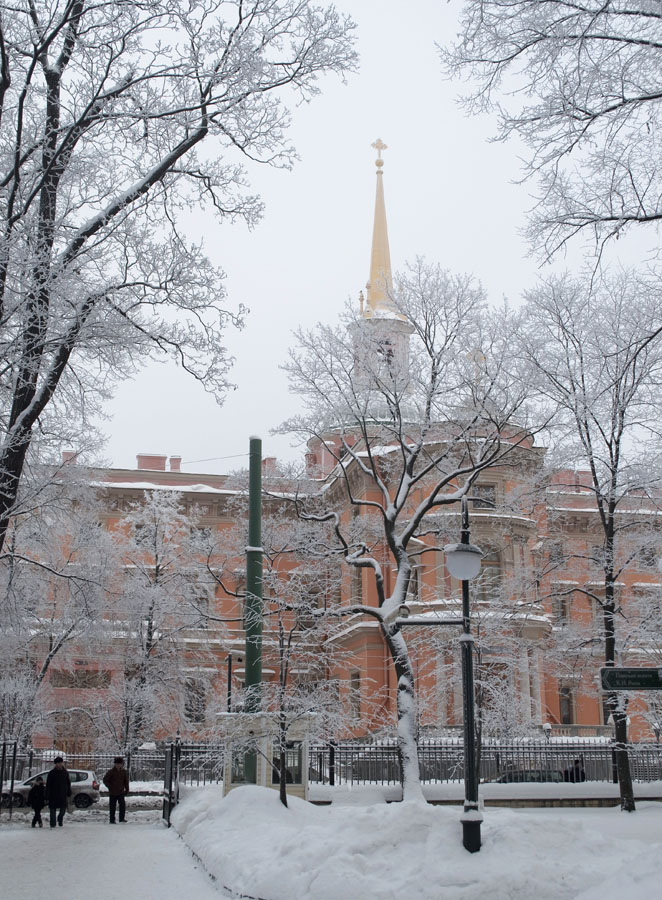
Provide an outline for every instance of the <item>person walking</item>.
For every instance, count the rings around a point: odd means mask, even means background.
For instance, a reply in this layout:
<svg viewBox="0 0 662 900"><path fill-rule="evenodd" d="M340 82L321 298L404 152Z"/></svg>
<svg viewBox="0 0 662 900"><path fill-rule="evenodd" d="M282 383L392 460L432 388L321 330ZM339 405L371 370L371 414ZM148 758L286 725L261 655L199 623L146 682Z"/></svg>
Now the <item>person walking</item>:
<svg viewBox="0 0 662 900"><path fill-rule="evenodd" d="M28 796L28 805L32 808L34 813L31 825L32 829L38 824L40 828L43 827L41 815L41 811L45 804L45 785L42 777L38 776L30 789Z"/></svg>
<svg viewBox="0 0 662 900"><path fill-rule="evenodd" d="M108 788L109 794L109 803L110 825L115 823L116 808L119 806L119 822L123 824L126 820L125 815L126 811L125 798L129 791L129 779L127 770L124 767L124 760L120 755L114 758L113 767L107 771L103 778L104 785Z"/></svg>
<svg viewBox="0 0 662 900"><path fill-rule="evenodd" d="M578 783L586 781L586 776L584 768L581 759L575 759L571 771L570 776L570 780L575 783Z"/></svg>
<svg viewBox="0 0 662 900"><path fill-rule="evenodd" d="M57 816L57 825L62 826L68 798L72 795L70 776L64 765L63 757L59 756L54 759L54 767L48 774L46 782L45 798L49 807L50 819L50 827L55 828Z"/></svg>

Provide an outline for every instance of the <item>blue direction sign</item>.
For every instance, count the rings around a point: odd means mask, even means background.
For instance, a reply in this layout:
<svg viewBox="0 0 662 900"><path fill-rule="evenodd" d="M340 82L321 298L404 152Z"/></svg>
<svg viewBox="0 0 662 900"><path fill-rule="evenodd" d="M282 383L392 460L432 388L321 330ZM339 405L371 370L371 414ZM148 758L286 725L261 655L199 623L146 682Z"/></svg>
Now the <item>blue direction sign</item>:
<svg viewBox="0 0 662 900"><path fill-rule="evenodd" d="M606 691L645 690L662 690L662 667L602 667L600 671L602 689Z"/></svg>

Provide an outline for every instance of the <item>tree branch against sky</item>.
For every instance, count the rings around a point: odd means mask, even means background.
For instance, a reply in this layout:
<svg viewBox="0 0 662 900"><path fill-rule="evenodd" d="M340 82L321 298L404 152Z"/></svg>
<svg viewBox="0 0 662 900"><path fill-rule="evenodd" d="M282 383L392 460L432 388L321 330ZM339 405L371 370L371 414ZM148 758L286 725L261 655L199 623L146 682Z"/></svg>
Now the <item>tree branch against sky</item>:
<svg viewBox="0 0 662 900"><path fill-rule="evenodd" d="M0 450L0 542L2 546L34 432L46 432L51 409L67 410L68 429L49 435L54 446L74 440L109 394L116 379L133 373L149 357L170 355L220 401L228 387L229 360L222 334L229 323L240 325L245 310L225 306L221 272L186 237L180 223L187 209L211 209L221 219L254 223L263 211L260 199L250 193L241 163L244 158L276 166L291 166L296 153L285 137L290 118L286 103L306 101L319 92L318 78L329 71L342 75L355 66L351 22L330 7L317 7L306 0L190 1L186 3L121 1L114 3L63 0L49 4L24 0L15 6L0 4L0 387L3 408Z"/></svg>
<svg viewBox="0 0 662 900"><path fill-rule="evenodd" d="M662 10L658 2L613 0L545 0L465 0L457 42L440 50L445 69L450 76L465 75L474 80L463 99L468 111L497 111L501 139L517 133L531 150L524 163L526 176L538 179L538 201L530 221L530 238L549 257L575 235L591 234L599 244L634 224L655 224L662 219L662 182L659 166L662 107Z"/></svg>

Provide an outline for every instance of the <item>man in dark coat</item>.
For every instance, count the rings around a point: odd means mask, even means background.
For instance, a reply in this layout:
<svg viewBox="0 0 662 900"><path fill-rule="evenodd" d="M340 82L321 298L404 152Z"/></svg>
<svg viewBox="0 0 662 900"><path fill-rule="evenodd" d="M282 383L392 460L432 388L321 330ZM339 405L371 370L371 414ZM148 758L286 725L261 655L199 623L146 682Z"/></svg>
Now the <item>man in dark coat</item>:
<svg viewBox="0 0 662 900"><path fill-rule="evenodd" d="M584 782L586 779L586 774L580 759L575 759L571 771L570 776L570 780L575 783Z"/></svg>
<svg viewBox="0 0 662 900"><path fill-rule="evenodd" d="M128 773L123 764L123 758L119 756L115 757L113 767L107 771L103 778L104 785L108 788L109 794L109 803L110 823L114 825L117 805L119 807L119 823L125 823L125 797L129 790L129 782Z"/></svg>
<svg viewBox="0 0 662 900"><path fill-rule="evenodd" d="M37 824L41 827L43 827L41 815L41 811L45 804L45 785L42 777L38 776L35 780L28 794L28 805L32 808L34 813L31 825L34 828Z"/></svg>
<svg viewBox="0 0 662 900"><path fill-rule="evenodd" d="M62 826L68 798L72 793L69 774L64 766L63 758L59 756L54 759L54 767L48 774L46 784L46 801L49 807L50 819L50 828L55 827L57 814L57 825Z"/></svg>

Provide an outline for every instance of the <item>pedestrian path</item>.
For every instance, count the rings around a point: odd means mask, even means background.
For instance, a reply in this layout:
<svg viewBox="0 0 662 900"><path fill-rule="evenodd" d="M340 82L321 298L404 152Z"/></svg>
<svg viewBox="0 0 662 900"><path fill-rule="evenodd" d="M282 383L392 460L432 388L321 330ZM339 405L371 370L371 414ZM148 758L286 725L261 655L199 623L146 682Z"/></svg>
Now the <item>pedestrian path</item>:
<svg viewBox="0 0 662 900"><path fill-rule="evenodd" d="M52 829L48 827L31 829L24 819L8 821L0 818L0 876L3 886L2 895L9 900L35 900L42 897L66 898L70 900L168 900L218 900L229 896L212 881L172 829L167 829L151 816L149 820L135 818L126 824L110 825L106 822L76 819L75 814L66 818L63 827Z"/></svg>

